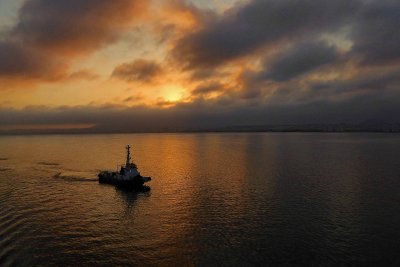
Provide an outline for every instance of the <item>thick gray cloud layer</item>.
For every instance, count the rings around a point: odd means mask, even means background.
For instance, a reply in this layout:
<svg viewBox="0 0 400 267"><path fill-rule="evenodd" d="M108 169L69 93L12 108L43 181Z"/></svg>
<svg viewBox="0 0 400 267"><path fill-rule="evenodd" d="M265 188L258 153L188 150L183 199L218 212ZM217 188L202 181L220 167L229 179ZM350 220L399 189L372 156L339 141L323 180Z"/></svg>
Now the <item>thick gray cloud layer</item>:
<svg viewBox="0 0 400 267"><path fill-rule="evenodd" d="M127 26L127 23L133 20L139 13L135 14L136 10L147 1L123 0L47 0L27 0L21 9L19 15L19 21L13 32L22 40L33 45L46 48L57 51L62 50L71 53L83 53L113 41L121 31L121 27Z"/></svg>
<svg viewBox="0 0 400 267"><path fill-rule="evenodd" d="M276 81L286 81L295 77L313 70L321 66L334 62L338 56L335 48L324 43L320 42L321 43L301 43L278 56L274 62L266 62L264 68L270 68L270 71L268 71L263 75L266 79L270 78Z"/></svg>
<svg viewBox="0 0 400 267"><path fill-rule="evenodd" d="M385 90L392 88L392 90L399 90L400 86L400 69L396 69L398 70L387 72L369 74L368 76L354 77L353 79L345 80L334 81L319 83L312 84L311 89L312 92L321 92L327 93L333 95L337 95L343 93L347 93L365 91L365 92L370 91L384 95L386 94Z"/></svg>
<svg viewBox="0 0 400 267"><path fill-rule="evenodd" d="M258 70L244 70L241 76L241 92L234 96L246 101L248 106L258 104L265 107L262 111L269 110L285 121L290 110L298 110L298 116L292 115L301 123L314 120L316 116L328 120L344 121L376 119L385 120L399 120L398 116L390 112L398 112L392 103L399 103L400 35L396 33L400 24L400 2L392 0L363 0L337 1L251 0L235 6L220 16L207 22L197 31L189 33L177 42L172 52L176 60L195 73L207 73L221 66L229 66L239 59L249 57L255 59L259 58L263 62ZM264 117L273 120L269 114L265 114L260 110ZM206 90L208 86L199 86L199 90ZM313 110L319 115L314 115L306 110ZM225 95L219 100L226 100ZM387 107L383 100L387 101Z"/></svg>
<svg viewBox="0 0 400 267"><path fill-rule="evenodd" d="M346 23L359 8L360 4L357 0L339 0L335 1L325 0L314 1L310 0L297 1L289 0L272 1L254 0L247 4L237 6L227 12L220 18L206 24L203 29L186 36L178 42L174 50L176 58L189 67L208 66L217 65L229 60L251 53L263 46L270 46L284 40L303 37L320 32L323 29L334 29Z"/></svg>
<svg viewBox="0 0 400 267"><path fill-rule="evenodd" d="M216 82L202 86L200 86L194 89L191 93L194 95L205 95L216 92L220 91L223 87L220 83L214 83Z"/></svg>
<svg viewBox="0 0 400 267"><path fill-rule="evenodd" d="M0 75L8 76L12 76L23 75L29 73L34 76L40 76L42 71L46 71L54 67L52 62L42 57L40 53L32 49L27 48L17 42L0 42Z"/></svg>
<svg viewBox="0 0 400 267"><path fill-rule="evenodd" d="M154 61L146 60L142 59L138 59L130 63L125 63L117 66L112 73L112 77L113 77L128 81L136 81L149 82L161 74L163 71L162 67L158 63Z"/></svg>
<svg viewBox="0 0 400 267"><path fill-rule="evenodd" d="M67 78L66 67L73 57L84 55L116 40L119 36L141 12L148 1L124 0L26 0L20 9L16 25L0 35L0 78L14 76L22 79L33 78L44 80L53 80L57 77ZM63 62L62 66L59 62Z"/></svg>
<svg viewBox="0 0 400 267"><path fill-rule="evenodd" d="M208 102L200 100L190 104L182 104L170 109L163 110L141 106L132 108L112 107L77 107L50 109L40 107L21 110L5 109L0 109L0 128L8 125L57 124L96 124L94 131L110 132L115 131L157 131L194 130L228 126L245 125L279 124L342 123L361 123L367 121L390 122L399 123L400 105L400 97L398 91L393 91L384 95L375 92L336 103L328 101L316 101L309 103L295 104L287 106L275 105L243 105L237 106L233 109L228 105L222 105L217 102Z"/></svg>
<svg viewBox="0 0 400 267"><path fill-rule="evenodd" d="M297 42L312 39L321 34L334 32L342 27L346 27L349 32L348 37L353 42L352 55L357 55L363 59L363 63L374 64L397 61L400 57L400 35L396 33L400 24L400 3L395 0L342 0L336 1L322 0L318 1L306 0L301 1L285 0L278 1L270 0L253 0L243 5L238 5L227 12L222 16L207 22L202 29L185 36L177 43L173 52L176 58L189 68L196 68L204 66L213 66L221 64L233 59L251 54L262 48L278 46L283 42Z"/></svg>
<svg viewBox="0 0 400 267"><path fill-rule="evenodd" d="M354 41L353 53L363 57L363 63L374 64L380 64L390 62L399 62L400 56L400 35L398 31L400 23L400 5L399 1L393 0L383 0L381 1L366 1L365 5L362 7L356 15L357 20L353 29L352 37Z"/></svg>

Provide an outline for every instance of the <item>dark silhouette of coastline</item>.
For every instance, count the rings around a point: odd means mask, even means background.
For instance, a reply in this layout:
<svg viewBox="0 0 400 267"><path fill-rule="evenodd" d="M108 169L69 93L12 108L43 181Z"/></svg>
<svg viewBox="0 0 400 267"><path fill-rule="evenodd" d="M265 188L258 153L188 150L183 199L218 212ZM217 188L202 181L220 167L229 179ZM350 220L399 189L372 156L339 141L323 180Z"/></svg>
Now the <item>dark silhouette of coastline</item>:
<svg viewBox="0 0 400 267"><path fill-rule="evenodd" d="M316 124L282 125L263 125L243 126L239 126L223 127L219 129L215 129L215 131L228 132L232 131L233 132L400 132L400 124L393 124L385 123L371 124L367 123L363 124L349 124L343 123L341 124Z"/></svg>
<svg viewBox="0 0 400 267"><path fill-rule="evenodd" d="M389 133L400 133L400 123L360 123L356 124L350 123L337 123L335 124L295 124L253 125L239 125L215 127L174 127L172 126L167 128L165 127L160 128L154 127L142 128L144 129L116 128L96 126L91 128L81 129L51 129L47 130L43 129L37 130L31 129L0 131L0 135L24 135L47 134L85 134L130 133L185 133L230 132L325 132L329 133L342 132L366 132Z"/></svg>

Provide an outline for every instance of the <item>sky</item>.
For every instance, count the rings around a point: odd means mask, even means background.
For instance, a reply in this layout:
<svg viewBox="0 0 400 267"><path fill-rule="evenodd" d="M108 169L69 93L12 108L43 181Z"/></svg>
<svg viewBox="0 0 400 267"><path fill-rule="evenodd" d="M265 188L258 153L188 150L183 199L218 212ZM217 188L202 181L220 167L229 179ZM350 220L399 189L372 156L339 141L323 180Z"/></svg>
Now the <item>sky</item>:
<svg viewBox="0 0 400 267"><path fill-rule="evenodd" d="M0 131L39 129L82 129L89 128L121 131L191 129L244 125L387 122L400 123L400 36L397 29L400 24L400 1L393 0L186 0L0 0Z"/></svg>

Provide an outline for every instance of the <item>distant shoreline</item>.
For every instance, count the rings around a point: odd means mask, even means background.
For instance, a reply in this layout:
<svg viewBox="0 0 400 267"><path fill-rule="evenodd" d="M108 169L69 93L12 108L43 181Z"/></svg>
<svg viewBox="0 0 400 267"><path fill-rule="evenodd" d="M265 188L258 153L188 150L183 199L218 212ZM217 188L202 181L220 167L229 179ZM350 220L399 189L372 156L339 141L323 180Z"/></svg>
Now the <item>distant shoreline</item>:
<svg viewBox="0 0 400 267"><path fill-rule="evenodd" d="M199 131L144 131L140 132L138 131L102 132L92 132L66 131L62 132L52 131L28 132L9 132L5 133L0 131L0 136L14 136L37 135L87 135L120 134L192 134L225 133L328 133L326 134L333 133L381 133L396 134L400 133L399 129L395 131L373 130L351 130L337 131L315 130L257 130L239 130L234 131L210 130L203 130Z"/></svg>
<svg viewBox="0 0 400 267"><path fill-rule="evenodd" d="M22 129L6 130L0 131L0 135L25 135L60 134L125 134L166 133L400 133L400 123L370 123L350 124L342 123L340 124L305 124L297 125L293 124L267 125L244 125L200 128L192 127L182 128L184 127L158 127L160 128L151 127L140 129L131 129L127 128L123 129L116 127L104 128L106 127L95 126L90 128L80 129Z"/></svg>

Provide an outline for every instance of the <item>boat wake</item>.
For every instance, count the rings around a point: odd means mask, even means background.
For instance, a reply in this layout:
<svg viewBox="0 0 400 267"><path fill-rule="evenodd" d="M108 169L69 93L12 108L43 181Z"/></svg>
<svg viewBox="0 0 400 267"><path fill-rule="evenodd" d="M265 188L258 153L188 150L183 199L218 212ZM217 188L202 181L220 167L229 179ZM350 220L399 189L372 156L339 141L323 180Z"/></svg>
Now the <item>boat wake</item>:
<svg viewBox="0 0 400 267"><path fill-rule="evenodd" d="M47 166L60 166L60 164L58 163L49 162L41 161L43 162L39 162L36 164Z"/></svg>
<svg viewBox="0 0 400 267"><path fill-rule="evenodd" d="M81 175L78 175L70 173L65 173L59 172L54 175L53 178L57 179L61 179L65 181L72 182L97 182L98 180L97 178L89 177L85 177Z"/></svg>

